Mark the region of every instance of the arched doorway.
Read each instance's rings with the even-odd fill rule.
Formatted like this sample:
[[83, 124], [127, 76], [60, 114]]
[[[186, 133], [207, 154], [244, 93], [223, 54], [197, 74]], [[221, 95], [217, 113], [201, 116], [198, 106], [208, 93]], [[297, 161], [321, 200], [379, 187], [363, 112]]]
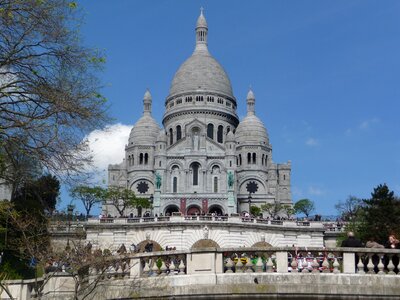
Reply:
[[185, 214], [190, 215], [200, 215], [201, 212], [200, 207], [193, 205], [191, 206], [189, 206], [187, 210], [187, 213]]
[[173, 214], [171, 213], [178, 212], [179, 212], [179, 207], [175, 205], [170, 205], [166, 207], [165, 212], [165, 216], [170, 216]]
[[213, 213], [218, 216], [222, 216], [223, 214], [223, 210], [221, 206], [217, 205], [213, 205], [209, 208], [208, 212], [212, 214]]

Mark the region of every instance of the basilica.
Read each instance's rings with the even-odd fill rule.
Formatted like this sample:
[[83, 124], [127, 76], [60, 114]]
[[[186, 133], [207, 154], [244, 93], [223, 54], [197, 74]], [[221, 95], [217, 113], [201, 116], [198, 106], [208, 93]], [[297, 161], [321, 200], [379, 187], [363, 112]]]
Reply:
[[[272, 161], [272, 149], [267, 131], [263, 123], [256, 115], [256, 99], [252, 89], [248, 92], [246, 101], [247, 109], [247, 116], [240, 121], [237, 114], [237, 105], [241, 105], [234, 96], [229, 78], [223, 68], [209, 52], [207, 42], [208, 26], [202, 11], [195, 27], [196, 41], [195, 48], [192, 54], [179, 68], [172, 81], [168, 95], [165, 100], [165, 111], [161, 126], [152, 116], [152, 96], [148, 90], [144, 93], [143, 104], [143, 115], [132, 128], [125, 150], [125, 159], [119, 164], [108, 166], [108, 186], [118, 186], [131, 189], [139, 196], [151, 199], [153, 208], [148, 213], [155, 215], [167, 215], [177, 212], [190, 215], [194, 214], [213, 213], [221, 215], [249, 212], [250, 206], [271, 203], [291, 204], [290, 176], [291, 172], [291, 163], [277, 164]], [[117, 215], [114, 207], [106, 203], [103, 207], [104, 214]], [[146, 212], [136, 212], [142, 215]]]

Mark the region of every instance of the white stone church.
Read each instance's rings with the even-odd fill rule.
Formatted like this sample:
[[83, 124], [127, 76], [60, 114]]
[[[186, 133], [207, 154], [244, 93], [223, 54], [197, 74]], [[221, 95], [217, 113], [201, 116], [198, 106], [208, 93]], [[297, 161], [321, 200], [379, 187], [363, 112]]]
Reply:
[[[279, 202], [283, 204], [291, 204], [290, 178], [291, 172], [291, 163], [275, 164], [272, 159], [272, 150], [267, 131], [263, 123], [256, 115], [255, 105], [256, 101], [253, 91], [249, 90], [246, 102], [248, 115], [240, 121], [236, 112], [238, 103], [233, 93], [229, 78], [223, 68], [210, 54], [207, 41], [208, 27], [202, 11], [196, 23], [196, 45], [193, 53], [180, 67], [173, 78], [170, 89], [165, 101], [165, 110], [161, 128], [151, 114], [153, 101], [150, 92], [146, 91], [143, 101], [143, 115], [132, 128], [125, 150], [125, 159], [119, 164], [108, 166], [109, 186], [118, 186], [130, 188], [139, 196], [153, 199], [153, 209], [151, 214], [166, 215], [178, 212], [189, 214], [215, 213], [220, 215], [248, 212], [250, 204], [259, 206], [266, 203]], [[117, 215], [115, 208], [107, 204], [102, 207], [105, 214]], [[127, 213], [142, 214], [147, 213], [140, 211]]]

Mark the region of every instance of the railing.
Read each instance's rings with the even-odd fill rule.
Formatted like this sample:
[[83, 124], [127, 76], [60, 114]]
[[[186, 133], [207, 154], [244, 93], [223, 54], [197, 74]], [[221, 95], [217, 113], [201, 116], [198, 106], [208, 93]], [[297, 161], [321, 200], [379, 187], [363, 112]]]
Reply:
[[140, 258], [140, 276], [143, 277], [165, 276], [168, 275], [186, 275], [186, 254], [159, 253], [144, 256]]
[[368, 274], [377, 275], [399, 275], [399, 264], [400, 250], [360, 248], [333, 248], [329, 249], [321, 248], [306, 249], [286, 248], [234, 248], [220, 249], [211, 248], [195, 250], [190, 252], [178, 251], [159, 252], [138, 254], [137, 258], [132, 258], [140, 261], [140, 270], [138, 275], [142, 277], [204, 273], [204, 265], [215, 266], [215, 270], [211, 268], [206, 272], [211, 273], [317, 273], [344, 273], [349, 274], [356, 273], [360, 275]]
[[173, 215], [171, 216], [145, 217], [123, 218], [93, 218], [88, 220], [88, 224], [122, 224], [162, 222], [191, 222], [195, 221], [204, 222], [228, 222], [235, 223], [258, 224], [270, 225], [274, 226], [293, 227], [323, 228], [327, 231], [340, 232], [344, 231], [345, 225], [339, 226], [334, 222], [329, 223], [317, 221], [306, 221], [284, 220], [275, 220], [260, 218], [237, 216], [230, 216], [194, 215]]

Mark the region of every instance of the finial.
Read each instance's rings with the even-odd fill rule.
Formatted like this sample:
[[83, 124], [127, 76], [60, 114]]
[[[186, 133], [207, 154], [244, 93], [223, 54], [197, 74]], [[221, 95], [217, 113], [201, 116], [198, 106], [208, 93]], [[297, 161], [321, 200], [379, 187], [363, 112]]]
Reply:
[[202, 7], [200, 7], [200, 11], [202, 15], [203, 14], [204, 8]]
[[207, 45], [207, 37], [208, 27], [207, 22], [203, 14], [204, 10], [202, 6], [200, 9], [200, 14], [197, 20], [196, 25], [196, 45], [195, 52], [198, 51], [208, 52]]
[[254, 115], [255, 113], [255, 97], [250, 85], [250, 87], [247, 96], [247, 114], [250, 115]]

